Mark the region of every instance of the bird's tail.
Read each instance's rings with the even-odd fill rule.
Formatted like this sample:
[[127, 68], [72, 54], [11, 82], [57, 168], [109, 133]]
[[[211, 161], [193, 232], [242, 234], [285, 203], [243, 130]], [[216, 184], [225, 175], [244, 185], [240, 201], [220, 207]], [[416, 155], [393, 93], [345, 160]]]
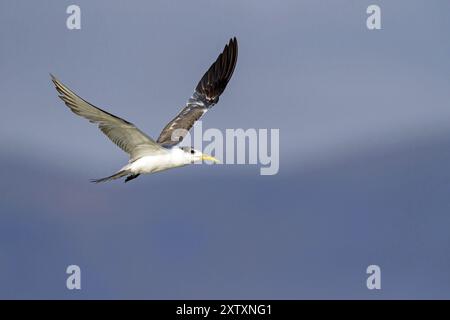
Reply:
[[127, 170], [120, 170], [120, 171], [110, 176], [104, 178], [96, 179], [91, 179], [91, 182], [96, 183], [106, 182], [112, 180], [118, 179], [128, 175], [131, 173]]

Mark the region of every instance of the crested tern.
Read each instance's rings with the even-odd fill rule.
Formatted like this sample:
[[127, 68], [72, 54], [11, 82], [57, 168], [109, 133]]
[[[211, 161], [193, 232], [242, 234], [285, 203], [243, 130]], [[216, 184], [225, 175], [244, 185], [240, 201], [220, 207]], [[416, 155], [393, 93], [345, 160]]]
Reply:
[[192, 96], [188, 100], [185, 106], [164, 128], [156, 141], [144, 133], [133, 124], [93, 105], [77, 95], [55, 77], [51, 75], [52, 80], [60, 97], [71, 111], [97, 125], [102, 132], [113, 142], [130, 156], [129, 162], [117, 172], [110, 176], [103, 178], [90, 180], [96, 183], [108, 181], [125, 177], [125, 182], [132, 180], [143, 174], [148, 174], [183, 166], [196, 162], [207, 160], [215, 162], [220, 162], [211, 156], [189, 147], [181, 147], [177, 146], [183, 139], [194, 124], [200, 118], [219, 101], [219, 97], [223, 92], [232, 76], [236, 65], [238, 53], [238, 46], [236, 38], [232, 38], [215, 61], [200, 80]]

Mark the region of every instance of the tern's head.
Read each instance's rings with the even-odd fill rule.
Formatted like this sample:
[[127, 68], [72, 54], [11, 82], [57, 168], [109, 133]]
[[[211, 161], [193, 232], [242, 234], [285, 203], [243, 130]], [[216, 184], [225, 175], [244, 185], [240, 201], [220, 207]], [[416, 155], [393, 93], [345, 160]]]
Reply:
[[216, 163], [220, 162], [219, 160], [209, 155], [203, 153], [190, 147], [181, 147], [180, 149], [183, 151], [186, 158], [189, 163], [193, 163], [195, 162], [207, 160], [212, 161]]

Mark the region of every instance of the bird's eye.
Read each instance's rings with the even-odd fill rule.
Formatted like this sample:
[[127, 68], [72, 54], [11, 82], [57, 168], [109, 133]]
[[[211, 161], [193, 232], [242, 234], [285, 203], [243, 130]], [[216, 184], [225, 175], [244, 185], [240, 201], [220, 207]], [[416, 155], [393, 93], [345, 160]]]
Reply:
[[196, 152], [193, 150], [191, 150], [191, 154], [194, 154]]

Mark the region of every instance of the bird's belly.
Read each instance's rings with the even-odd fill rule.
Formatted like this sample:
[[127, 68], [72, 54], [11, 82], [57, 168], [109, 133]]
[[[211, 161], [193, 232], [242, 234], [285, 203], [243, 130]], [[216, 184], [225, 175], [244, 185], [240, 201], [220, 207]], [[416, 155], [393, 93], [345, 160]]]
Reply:
[[178, 166], [172, 163], [171, 158], [167, 155], [160, 155], [158, 156], [146, 156], [139, 159], [130, 164], [130, 170], [134, 173], [144, 174], [157, 172], [173, 168]]

